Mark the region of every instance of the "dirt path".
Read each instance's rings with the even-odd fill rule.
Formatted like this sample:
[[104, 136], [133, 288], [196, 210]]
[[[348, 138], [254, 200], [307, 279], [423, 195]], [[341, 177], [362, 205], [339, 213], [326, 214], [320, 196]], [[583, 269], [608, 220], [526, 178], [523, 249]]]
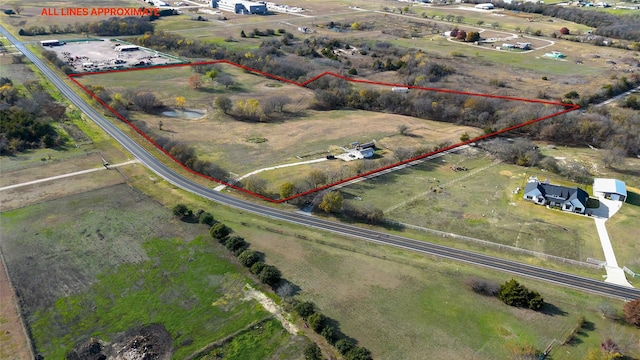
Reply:
[[299, 331], [296, 325], [295, 325], [286, 319], [286, 314], [279, 305], [276, 304], [273, 300], [269, 298], [263, 293], [254, 289], [248, 284], [246, 284], [244, 292], [245, 296], [245, 300], [250, 299], [254, 299], [260, 303], [265, 309], [276, 317], [280, 321], [282, 325], [289, 333], [293, 335], [297, 335]]
[[30, 350], [30, 346], [16, 304], [16, 300], [14, 292], [12, 288], [1, 255], [0, 257], [0, 359], [15, 360], [28, 360], [34, 358]]

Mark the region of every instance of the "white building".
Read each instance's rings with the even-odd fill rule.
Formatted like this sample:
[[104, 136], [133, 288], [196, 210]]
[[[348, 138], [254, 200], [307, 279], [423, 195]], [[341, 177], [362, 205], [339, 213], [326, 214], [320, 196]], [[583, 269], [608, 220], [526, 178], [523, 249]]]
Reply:
[[266, 3], [262, 2], [257, 2], [245, 0], [211, 0], [211, 7], [220, 9], [220, 10], [232, 12], [238, 14], [267, 14], [268, 11]]
[[618, 201], [625, 202], [627, 198], [627, 194], [626, 187], [625, 183], [619, 180], [615, 179], [595, 178], [594, 180], [593, 191], [595, 196], [602, 197], [609, 199]]
[[494, 9], [494, 5], [491, 3], [482, 3], [484, 4], [479, 4], [475, 5], [475, 8], [485, 10], [490, 10]]

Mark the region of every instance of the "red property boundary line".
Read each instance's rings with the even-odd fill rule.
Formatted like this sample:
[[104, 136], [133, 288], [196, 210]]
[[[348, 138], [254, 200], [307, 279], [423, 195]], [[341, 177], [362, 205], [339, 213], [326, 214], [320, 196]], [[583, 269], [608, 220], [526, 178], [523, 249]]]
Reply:
[[[163, 65], [140, 68], [121, 69], [97, 72], [92, 72], [68, 75], [69, 79], [126, 124], [188, 172], [206, 179], [273, 203], [282, 203], [306, 195], [317, 192], [360, 178], [393, 168], [465, 145], [483, 140], [572, 111], [579, 109], [579, 105], [534, 99], [529, 99], [513, 97], [425, 87], [417, 86], [409, 86], [402, 84], [397, 84], [350, 78], [330, 72], [324, 72], [304, 82], [300, 83], [245, 66], [226, 60], [216, 60], [199, 62]], [[281, 199], [273, 199], [226, 182], [197, 172], [186, 166], [158, 144], [149, 136], [134, 125], [127, 119], [98, 97], [91, 91], [75, 79], [87, 75], [99, 75], [120, 72], [138, 71], [189, 66], [208, 65], [212, 64], [226, 64], [276, 80], [298, 86], [303, 87], [325, 76], [332, 76], [349, 82], [394, 87], [401, 87], [426, 91], [440, 92], [499, 99], [559, 106], [565, 108], [560, 111], [515, 125], [434, 151], [430, 152], [364, 173]]]

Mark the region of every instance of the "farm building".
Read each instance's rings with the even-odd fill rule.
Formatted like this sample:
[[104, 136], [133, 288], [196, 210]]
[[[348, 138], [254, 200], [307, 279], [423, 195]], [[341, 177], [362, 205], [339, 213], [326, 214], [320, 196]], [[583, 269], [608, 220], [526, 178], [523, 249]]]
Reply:
[[567, 187], [551, 184], [547, 181], [543, 182], [534, 179], [526, 184], [524, 191], [523, 200], [530, 201], [542, 205], [546, 205], [559, 208], [564, 211], [584, 214], [589, 196], [584, 190], [576, 187]]
[[617, 179], [595, 178], [593, 186], [594, 195], [604, 197], [604, 198], [618, 201], [625, 202], [627, 198], [627, 194], [626, 187], [625, 183]]
[[494, 9], [494, 5], [491, 3], [482, 3], [484, 4], [479, 4], [475, 5], [475, 8], [485, 10], [490, 10]]
[[233, 12], [237, 14], [268, 14], [267, 5], [263, 2], [258, 2], [243, 0], [211, 0], [211, 7], [219, 9], [225, 11]]

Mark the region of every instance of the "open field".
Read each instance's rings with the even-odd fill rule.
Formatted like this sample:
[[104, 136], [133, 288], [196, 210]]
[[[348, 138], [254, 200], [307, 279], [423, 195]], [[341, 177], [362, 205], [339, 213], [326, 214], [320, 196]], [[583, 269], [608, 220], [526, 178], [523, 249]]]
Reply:
[[[242, 288], [248, 280], [239, 274], [241, 267], [229, 261], [230, 257], [218, 244], [197, 236], [207, 231], [202, 226], [185, 224], [170, 216], [169, 211], [144, 195], [128, 187], [119, 185], [31, 206], [0, 214], [3, 231], [2, 249], [13, 281], [20, 295], [21, 302], [36, 348], [48, 358], [62, 358], [74, 346], [92, 336], [107, 340], [136, 326], [157, 323], [163, 324], [174, 340], [175, 357], [182, 358], [200, 349], [205, 345], [235, 332], [270, 315], [255, 302], [243, 300]], [[288, 347], [289, 338], [280, 336], [281, 341], [262, 350], [276, 352], [283, 346]], [[300, 347], [287, 350], [288, 354], [299, 354]]]
[[[286, 163], [323, 157], [330, 152], [340, 153], [339, 146], [347, 147], [354, 141], [366, 142], [375, 139], [379, 148], [384, 149], [379, 155], [391, 158], [394, 150], [400, 147], [419, 147], [432, 148], [437, 144], [446, 141], [451, 143], [458, 142], [461, 135], [465, 132], [472, 136], [480, 135], [481, 131], [475, 128], [414, 118], [406, 116], [383, 113], [347, 110], [321, 111], [306, 110], [312, 100], [313, 94], [312, 90], [250, 74], [228, 65], [217, 65], [218, 70], [231, 76], [239, 86], [226, 89], [219, 85], [206, 83], [199, 89], [192, 89], [186, 81], [192, 72], [190, 68], [159, 69], [80, 77], [82, 85], [103, 86], [114, 94], [129, 91], [148, 91], [152, 89], [157, 98], [170, 107], [176, 96], [184, 96], [187, 100], [187, 108], [201, 110], [205, 115], [198, 119], [184, 119], [138, 113], [134, 113], [130, 119], [144, 122], [150, 133], [167, 136], [194, 146], [202, 159], [214, 161], [229, 171], [240, 175], [257, 169]], [[285, 95], [291, 99], [291, 104], [286, 106], [285, 119], [269, 122], [240, 121], [224, 115], [212, 107], [213, 99], [224, 94], [235, 102], [251, 98], [263, 102], [274, 96]], [[286, 178], [300, 173], [299, 168], [280, 169], [276, 178]], [[308, 165], [312, 168], [325, 169], [328, 165], [333, 172], [344, 164]], [[407, 126], [412, 136], [399, 136], [398, 128], [401, 124]], [[280, 182], [276, 182], [271, 188], [276, 192]], [[251, 142], [256, 138], [267, 140], [259, 143]], [[356, 166], [356, 162], [345, 165]]]
[[[542, 180], [549, 178], [555, 183], [564, 184], [561, 178], [536, 170], [505, 164], [492, 164], [492, 159], [474, 149], [436, 159], [392, 175], [386, 175], [342, 189], [346, 199], [358, 198], [364, 203], [383, 209], [387, 218], [392, 220], [481, 239], [496, 243], [582, 261], [587, 258], [604, 259], [592, 219], [550, 210], [522, 201], [520, 193], [512, 194], [517, 187], [523, 188], [528, 176], [536, 176]], [[452, 164], [468, 168], [470, 172], [456, 172], [450, 169]]]
[[376, 359], [423, 359], [425, 354], [439, 354], [437, 358], [476, 359], [512, 358], [514, 348], [530, 345], [542, 350], [554, 339], [562, 339], [583, 315], [591, 325], [579, 335], [574, 345], [553, 348], [553, 359], [570, 359], [583, 358], [588, 350], [599, 347], [604, 338], [615, 336], [623, 343], [628, 354], [639, 354], [640, 350], [634, 343], [638, 330], [601, 318], [598, 305], [609, 304], [619, 310], [622, 304], [531, 281], [522, 281], [529, 287], [540, 291], [550, 305], [542, 314], [507, 307], [496, 299], [484, 297], [473, 293], [465, 287], [464, 280], [474, 276], [502, 281], [509, 280], [508, 276], [462, 265], [406, 253], [399, 250], [384, 248], [354, 240], [327, 239], [321, 240], [316, 235], [298, 236], [266, 225], [273, 233], [265, 233], [263, 225], [250, 223], [232, 225], [239, 233], [251, 240], [253, 248], [265, 253], [268, 259], [282, 270], [286, 277], [301, 288], [300, 298], [314, 301], [325, 314], [338, 321], [343, 332], [359, 340], [360, 344], [372, 350]]
[[1, 258], [0, 261], [0, 358], [14, 360], [27, 360], [33, 358], [30, 350], [27, 336], [22, 324], [14, 290], [11, 285]]
[[[235, 232], [249, 241], [253, 249], [264, 252], [267, 262], [281, 268], [284, 277], [301, 288], [300, 295], [317, 303], [322, 311], [339, 322], [342, 332], [359, 340], [362, 345], [373, 350], [375, 358], [390, 359], [420, 359], [427, 353], [438, 353], [449, 348], [447, 356], [464, 359], [485, 359], [508, 358], [511, 345], [530, 345], [543, 350], [554, 338], [560, 339], [576, 324], [579, 317], [583, 316], [594, 325], [583, 331], [574, 345], [554, 348], [553, 358], [570, 360], [584, 357], [588, 350], [599, 347], [604, 338], [613, 337], [627, 349], [629, 354], [640, 354], [640, 349], [629, 340], [637, 338], [637, 330], [601, 318], [598, 305], [611, 305], [620, 312], [622, 303], [540, 283], [523, 281], [527, 286], [541, 292], [547, 302], [551, 303], [546, 315], [506, 307], [495, 299], [475, 295], [464, 287], [463, 282], [471, 276], [485, 277], [502, 282], [510, 278], [506, 275], [410, 253], [357, 240], [346, 238], [238, 212], [184, 193], [163, 182], [152, 183], [147, 176], [136, 176], [131, 181], [167, 205], [180, 200], [212, 211], [216, 219], [230, 226]], [[563, 265], [534, 258], [519, 259], [523, 261], [600, 278], [599, 274], [589, 274], [582, 268], [567, 268]], [[442, 243], [442, 239], [406, 230], [403, 235], [431, 240]]]
[[216, 360], [222, 358], [232, 360], [294, 359], [301, 358], [300, 349], [306, 345], [307, 341], [301, 336], [291, 337], [278, 321], [273, 318], [257, 325], [253, 326], [245, 332], [233, 337], [231, 341], [210, 351], [201, 357], [195, 358], [201, 360]]

